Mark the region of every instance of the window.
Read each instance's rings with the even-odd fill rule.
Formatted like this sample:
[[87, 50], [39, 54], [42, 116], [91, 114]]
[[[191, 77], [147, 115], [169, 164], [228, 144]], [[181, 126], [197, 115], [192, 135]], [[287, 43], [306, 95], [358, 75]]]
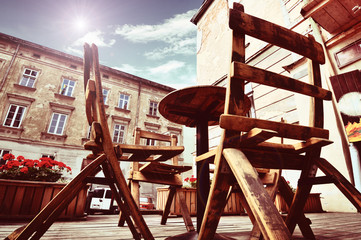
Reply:
[[154, 139], [146, 139], [146, 145], [149, 146], [155, 146], [156, 144], [155, 145], [156, 140]]
[[8, 111], [4, 124], [4, 126], [19, 128], [21, 124], [22, 119], [24, 115], [25, 111], [26, 108], [22, 106], [11, 104]]
[[50, 154], [42, 154], [42, 158], [46, 157], [51, 159], [54, 160], [55, 158], [55, 156]]
[[60, 94], [63, 95], [68, 96], [72, 96], [75, 85], [75, 81], [70, 80], [66, 79], [63, 79], [63, 82], [61, 88]]
[[88, 128], [87, 137], [87, 139], [90, 139], [91, 135], [91, 131], [92, 127], [91, 124]]
[[123, 143], [124, 142], [125, 130], [125, 125], [117, 124], [114, 125], [113, 142], [119, 143]]
[[0, 166], [5, 164], [6, 162], [2, 157], [6, 154], [12, 153], [11, 152], [11, 150], [0, 149]]
[[120, 95], [118, 107], [124, 109], [128, 109], [129, 101], [129, 95], [121, 94]]
[[4, 156], [6, 154], [8, 154], [12, 152], [10, 150], [0, 149], [0, 158]]
[[25, 69], [22, 77], [20, 81], [19, 85], [25, 86], [33, 88], [34, 86], [35, 81], [37, 77], [38, 73], [37, 71], [29, 69]]
[[150, 102], [149, 111], [149, 115], [157, 116], [155, 115], [157, 115], [157, 111], [158, 103], [156, 102]]
[[107, 104], [109, 92], [109, 90], [107, 89], [102, 89], [103, 97], [104, 104], [108, 105]]
[[51, 118], [51, 123], [49, 127], [48, 133], [60, 135], [62, 135], [64, 130], [65, 125], [67, 117], [67, 115], [58, 113], [53, 113], [52, 120]]

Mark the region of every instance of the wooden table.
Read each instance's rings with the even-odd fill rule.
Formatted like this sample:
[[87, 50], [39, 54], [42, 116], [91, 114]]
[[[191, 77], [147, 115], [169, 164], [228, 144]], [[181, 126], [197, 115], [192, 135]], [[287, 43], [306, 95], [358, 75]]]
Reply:
[[[196, 134], [197, 138], [196, 143], [196, 155], [198, 156], [209, 151], [208, 136], [208, 126], [219, 124], [219, 117], [224, 111], [224, 105], [226, 89], [224, 87], [212, 86], [196, 86], [182, 89], [171, 92], [162, 99], [159, 105], [159, 111], [163, 117], [173, 122], [184, 125], [188, 127], [196, 127]], [[210, 183], [209, 180], [209, 163], [197, 163], [197, 231], [199, 231], [201, 224], [209, 192]]]

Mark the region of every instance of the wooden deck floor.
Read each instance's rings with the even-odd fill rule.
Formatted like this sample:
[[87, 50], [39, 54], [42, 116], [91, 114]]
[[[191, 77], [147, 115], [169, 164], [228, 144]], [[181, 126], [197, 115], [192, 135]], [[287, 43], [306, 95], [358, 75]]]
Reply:
[[[84, 240], [89, 239], [120, 239], [124, 240], [133, 238], [127, 227], [117, 227], [117, 215], [90, 215], [86, 220], [70, 221], [59, 221], [53, 224], [43, 237], [42, 239], [59, 239], [63, 240], [80, 239]], [[361, 214], [355, 213], [317, 213], [305, 215], [311, 219], [313, 229], [317, 239], [321, 240], [326, 239], [338, 240], [351, 239], [361, 239]], [[234, 239], [243, 240], [247, 239], [252, 226], [247, 216], [222, 216], [217, 232], [223, 236], [230, 237]], [[168, 237], [184, 233], [185, 228], [181, 217], [173, 217], [169, 219], [167, 225], [163, 226], [159, 224], [161, 216], [157, 215], [145, 215], [144, 217], [151, 231], [156, 239], [164, 239]], [[15, 229], [23, 225], [25, 222], [6, 222], [2, 221], [0, 224], [0, 239], [3, 239]], [[303, 239], [298, 227], [293, 235], [294, 239]]]

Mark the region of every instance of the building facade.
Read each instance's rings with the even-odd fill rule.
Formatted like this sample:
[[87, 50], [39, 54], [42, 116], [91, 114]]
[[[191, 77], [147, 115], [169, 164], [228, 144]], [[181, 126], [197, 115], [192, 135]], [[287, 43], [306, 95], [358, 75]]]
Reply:
[[[77, 57], [20, 39], [0, 33], [0, 152], [1, 156], [9, 152], [17, 156], [21, 155], [30, 159], [37, 159], [43, 156], [48, 156], [63, 162], [72, 168], [72, 175], [66, 177], [72, 178], [78, 173], [86, 163], [84, 159], [91, 152], [84, 150], [83, 145], [89, 138], [89, 126], [86, 119], [82, 58]], [[182, 126], [168, 121], [158, 113], [158, 104], [163, 97], [175, 89], [133, 75], [104, 66], [100, 66], [100, 70], [103, 84], [103, 92], [110, 131], [114, 143], [133, 144], [133, 130], [137, 127], [154, 132], [174, 134], [178, 135], [178, 143], [183, 146], [183, 131]], [[121, 161], [120, 165], [125, 177], [129, 169], [129, 163]], [[184, 165], [184, 157], [180, 156], [180, 164]], [[192, 160], [189, 155], [189, 166]]]
[[[235, 1], [243, 4], [246, 13], [280, 25], [305, 35], [311, 34], [324, 46], [328, 61], [321, 67], [324, 88], [336, 92], [331, 82], [332, 77], [338, 74], [359, 71], [361, 64], [360, 46], [359, 41], [361, 37], [360, 26], [360, 9], [355, 7], [357, 3], [352, 0], [322, 0], [318, 1], [280, 0], [257, 1], [251, 0]], [[232, 7], [234, 1], [228, 0], [205, 0], [198, 11], [191, 20], [198, 27], [197, 42], [197, 80], [199, 84], [210, 84], [224, 86], [229, 69], [230, 57], [231, 31], [228, 26], [228, 9]], [[251, 117], [297, 124], [307, 125], [309, 118], [309, 98], [283, 90], [251, 83], [247, 83], [245, 88], [252, 103]], [[321, 155], [332, 163], [340, 172], [360, 189], [357, 183], [360, 179], [360, 158], [352, 152], [352, 145], [347, 137], [345, 126], [342, 122], [340, 111], [335, 95], [332, 102], [324, 103], [325, 113], [325, 128], [330, 130], [330, 139], [335, 143], [324, 148]], [[280, 48], [246, 36], [246, 64], [261, 68], [280, 74], [304, 81], [308, 81], [307, 60]], [[321, 193], [323, 208], [328, 211], [357, 211], [332, 183], [328, 185], [314, 186], [312, 191]], [[333, 19], [339, 19], [343, 17], [348, 19], [347, 25], [339, 23], [332, 33], [313, 20], [311, 16], [318, 16], [317, 22], [326, 15], [325, 10], [333, 12]], [[216, 147], [219, 142], [220, 131], [219, 127], [210, 127], [210, 147]], [[299, 172], [291, 171], [283, 171], [283, 175], [296, 188]], [[356, 77], [354, 82], [361, 82], [361, 79]], [[355, 117], [360, 119], [361, 112]], [[359, 91], [355, 89], [352, 91], [361, 92], [361, 87]], [[343, 64], [338, 64], [341, 58]], [[308, 8], [306, 4], [312, 4]]]

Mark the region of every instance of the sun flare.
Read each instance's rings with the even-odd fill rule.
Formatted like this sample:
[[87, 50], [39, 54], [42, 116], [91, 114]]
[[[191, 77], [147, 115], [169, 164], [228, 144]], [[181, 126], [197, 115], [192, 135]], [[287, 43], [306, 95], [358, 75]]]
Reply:
[[83, 18], [78, 17], [78, 18], [75, 19], [74, 24], [74, 28], [79, 31], [86, 30], [87, 26], [88, 26], [87, 21]]

